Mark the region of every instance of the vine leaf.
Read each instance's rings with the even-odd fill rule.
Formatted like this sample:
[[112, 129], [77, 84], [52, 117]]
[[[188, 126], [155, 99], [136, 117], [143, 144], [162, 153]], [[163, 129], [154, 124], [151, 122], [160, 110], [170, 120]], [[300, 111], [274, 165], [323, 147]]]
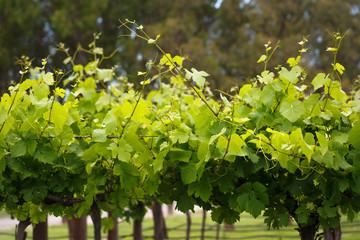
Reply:
[[26, 149], [25, 142], [23, 141], [17, 141], [14, 145], [10, 147], [11, 156], [15, 158], [16, 157], [24, 156], [26, 153]]
[[181, 168], [181, 178], [183, 183], [187, 185], [197, 180], [197, 172], [196, 167], [194, 163], [190, 163], [182, 167]]
[[204, 88], [205, 83], [206, 79], [204, 78], [210, 75], [204, 71], [198, 71], [194, 68], [191, 68], [191, 72], [187, 70], [186, 71], [186, 78], [188, 79], [192, 78], [197, 84], [199, 86], [202, 88]]
[[327, 77], [324, 73], [321, 73], [317, 74], [311, 83], [314, 87], [314, 91], [315, 91], [320, 88], [324, 86], [324, 85], [328, 79]]
[[200, 181], [199, 183], [193, 182], [195, 183], [190, 184], [188, 190], [188, 194], [190, 195], [194, 193], [195, 193], [195, 197], [200, 197], [204, 202], [208, 201], [212, 193], [213, 188], [212, 187], [207, 176], [203, 176]]
[[296, 83], [296, 82], [302, 71], [302, 68], [298, 66], [294, 66], [290, 71], [283, 67], [282, 68], [280, 72], [280, 76], [279, 76], [281, 80], [287, 80], [291, 82], [292, 83]]
[[360, 150], [360, 120], [358, 120], [354, 125], [350, 131], [349, 134], [349, 143], [353, 145], [356, 148], [354, 149]]
[[261, 73], [261, 76], [258, 75], [257, 77], [259, 82], [263, 84], [267, 84], [265, 85], [272, 83], [274, 79], [274, 73], [271, 72], [267, 70], [266, 70]]
[[54, 79], [53, 74], [54, 73], [48, 72], [45, 74], [43, 71], [41, 74], [41, 77], [46, 84], [49, 85], [53, 85], [54, 81], [55, 83]]
[[287, 102], [285, 102], [283, 103], [280, 109], [280, 113], [291, 122], [294, 122], [301, 117], [301, 115], [305, 114], [306, 112], [306, 110], [304, 106], [299, 100], [296, 100], [291, 103]]
[[107, 139], [106, 133], [106, 129], [94, 129], [92, 133], [92, 138], [94, 142], [105, 142]]

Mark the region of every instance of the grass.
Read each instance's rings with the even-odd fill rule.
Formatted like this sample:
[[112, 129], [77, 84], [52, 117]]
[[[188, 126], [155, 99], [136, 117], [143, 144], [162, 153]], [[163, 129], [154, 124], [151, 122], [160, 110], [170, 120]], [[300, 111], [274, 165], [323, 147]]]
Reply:
[[[221, 225], [219, 233], [219, 239], [255, 239], [259, 240], [278, 239], [299, 239], [298, 233], [294, 228], [296, 227], [295, 223], [291, 226], [277, 230], [267, 230], [261, 217], [254, 219], [248, 215], [243, 215], [240, 221], [235, 224], [235, 231], [225, 231], [224, 225]], [[168, 233], [169, 239], [185, 239], [186, 231], [186, 217], [182, 215], [174, 215], [166, 217], [166, 225], [168, 229]], [[360, 221], [356, 221], [352, 223], [344, 221], [342, 224], [342, 239], [349, 240], [360, 240]], [[53, 239], [64, 240], [68, 240], [68, 230], [67, 225], [59, 225], [57, 226], [50, 226], [48, 229], [49, 240]], [[200, 239], [201, 233], [201, 229], [202, 215], [197, 213], [191, 216], [192, 223], [191, 228], [191, 239]], [[209, 215], [206, 220], [205, 240], [215, 239], [216, 235], [217, 224], [211, 221]], [[152, 239], [153, 231], [153, 219], [145, 219], [143, 223], [143, 230], [144, 240], [148, 240]], [[120, 222], [119, 225], [119, 236], [128, 236], [132, 234], [132, 223]], [[0, 231], [0, 239], [5, 240], [13, 240], [14, 229], [10, 230]], [[89, 225], [87, 229], [88, 238], [93, 239], [93, 226]], [[28, 228], [28, 239], [32, 239], [32, 229]], [[131, 235], [130, 237], [118, 238], [125, 240], [132, 240]], [[103, 237], [107, 236], [103, 232]]]

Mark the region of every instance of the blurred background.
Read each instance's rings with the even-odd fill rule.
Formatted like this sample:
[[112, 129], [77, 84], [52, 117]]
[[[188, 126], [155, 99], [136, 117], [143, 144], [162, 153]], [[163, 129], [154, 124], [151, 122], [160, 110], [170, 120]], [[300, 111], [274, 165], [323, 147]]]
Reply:
[[[97, 45], [104, 48], [105, 55], [110, 54], [116, 48], [119, 52], [109, 61], [105, 63], [109, 66], [118, 64], [123, 74], [129, 75], [130, 80], [139, 71], [144, 70], [145, 62], [155, 56], [155, 49], [144, 41], [117, 36], [125, 33], [123, 29], [118, 30], [119, 19], [135, 20], [144, 26], [144, 30], [152, 37], [161, 34], [158, 44], [168, 52], [187, 57], [186, 66], [206, 71], [211, 75], [208, 79], [213, 89], [227, 90], [236, 85], [242, 85], [251, 78], [261, 73], [264, 65], [255, 63], [265, 51], [264, 44], [271, 40], [273, 47], [279, 39], [281, 46], [270, 61], [269, 70], [280, 64], [285, 66], [288, 58], [297, 56], [300, 47], [297, 43], [309, 34], [308, 51], [304, 56], [302, 65], [310, 68], [308, 79], [309, 83], [315, 74], [321, 71], [330, 72], [333, 54], [325, 51], [327, 47], [334, 47], [334, 42], [330, 34], [339, 31], [343, 34], [350, 29], [341, 46], [338, 62], [345, 66], [346, 70], [343, 76], [343, 86], [348, 90], [357, 78], [360, 66], [360, 0], [354, 0], [190, 0], [75, 0], [0, 0], [0, 92], [5, 92], [12, 80], [18, 83], [19, 77], [19, 68], [14, 63], [17, 57], [25, 55], [35, 59], [40, 66], [41, 59], [51, 55], [49, 61], [52, 66], [60, 67], [65, 57], [64, 53], [57, 53], [53, 48], [62, 41], [73, 52], [79, 44], [85, 47], [93, 40], [93, 33], [102, 33]], [[76, 58], [79, 63], [87, 62], [86, 55]]]

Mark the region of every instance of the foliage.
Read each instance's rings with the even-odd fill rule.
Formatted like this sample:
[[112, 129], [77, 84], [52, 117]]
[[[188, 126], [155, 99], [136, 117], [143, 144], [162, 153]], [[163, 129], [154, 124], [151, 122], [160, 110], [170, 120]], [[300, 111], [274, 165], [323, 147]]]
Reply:
[[[302, 39], [298, 56], [287, 61], [288, 67], [280, 66], [273, 72], [266, 67], [277, 46], [272, 50], [270, 43], [266, 44], [266, 54], [258, 60], [265, 63], [264, 70], [252, 83], [233, 89], [232, 94], [221, 93], [221, 101], [215, 100], [205, 81], [208, 74], [192, 67], [190, 71], [183, 66], [183, 58], [165, 53], [158, 43], [160, 36], [153, 38], [143, 31], [143, 26], [127, 20], [119, 26], [131, 33], [122, 36], [139, 37], [159, 51], [161, 56], [148, 61], [144, 70], [138, 72], [138, 80], [143, 87], [137, 90], [123, 77], [117, 75], [116, 66], [104, 69], [101, 64], [109, 58], [97, 44], [98, 34], [90, 45], [90, 49], [77, 48], [93, 57], [86, 65], [75, 64], [76, 59], [62, 43], [57, 49], [67, 54], [67, 61], [72, 67], [71, 73], [56, 69], [46, 71], [47, 59], [43, 59], [42, 66], [33, 68], [29, 59], [23, 57], [20, 82], [1, 97], [0, 142], [0, 197], [1, 207], [20, 220], [30, 218], [33, 223], [43, 221], [48, 213], [70, 216], [73, 211], [78, 216], [89, 211], [93, 203], [107, 211], [118, 211], [155, 197], [166, 204], [176, 200], [178, 209], [184, 212], [193, 209], [195, 204], [212, 211], [212, 219], [218, 222], [236, 223], [243, 211], [255, 216], [264, 215], [267, 226], [277, 228], [287, 225], [289, 214], [297, 222], [300, 228], [311, 227], [315, 234], [320, 225], [326, 228], [337, 227], [341, 212], [351, 221], [359, 210], [359, 133], [359, 99], [352, 99], [342, 90], [340, 81], [344, 68], [337, 60], [338, 49], [345, 35], [334, 34], [335, 47], [327, 50], [333, 55], [332, 71], [328, 74], [320, 73], [311, 81], [313, 87], [305, 85], [308, 71], [301, 65], [307, 39]], [[67, 86], [66, 90], [59, 85]]]

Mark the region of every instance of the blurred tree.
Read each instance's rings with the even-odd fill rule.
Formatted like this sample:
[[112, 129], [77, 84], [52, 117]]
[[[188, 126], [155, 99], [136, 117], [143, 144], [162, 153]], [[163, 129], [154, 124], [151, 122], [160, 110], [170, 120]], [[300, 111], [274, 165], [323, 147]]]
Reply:
[[[125, 34], [124, 29], [117, 30], [118, 19], [126, 19], [135, 20], [144, 26], [146, 31], [152, 36], [161, 35], [159, 42], [162, 47], [173, 54], [180, 54], [188, 58], [187, 65], [206, 71], [212, 76], [208, 79], [213, 86], [223, 90], [235, 85], [241, 84], [248, 79], [260, 73], [262, 65], [255, 63], [264, 50], [264, 43], [270, 41], [274, 44], [281, 39], [281, 48], [275, 53], [271, 62], [270, 69], [280, 64], [285, 65], [288, 57], [295, 57], [300, 47], [297, 43], [306, 35], [310, 35], [308, 44], [309, 52], [304, 56], [305, 64], [311, 66], [310, 78], [319, 71], [331, 69], [332, 52], [325, 53], [326, 48], [333, 43], [329, 34], [337, 31], [344, 32], [351, 28], [341, 47], [339, 60], [346, 68], [344, 79], [349, 82], [356, 78], [360, 65], [360, 52], [353, 49], [360, 49], [360, 17], [360, 4], [358, 0], [312, 0], [292, 1], [270, 0], [179, 0], [175, 1], [159, 0], [146, 1], [142, 0], [15, 0], [10, 1], [0, 0], [0, 90], [4, 93], [9, 82], [18, 73], [14, 64], [15, 57], [26, 55], [40, 59], [52, 53], [51, 64], [58, 67], [64, 58], [52, 50], [57, 43], [61, 42], [74, 51], [79, 43], [85, 46], [92, 41], [93, 32], [102, 32], [99, 44], [107, 55], [117, 48], [118, 52], [108, 65], [118, 64], [122, 72], [131, 75], [144, 68], [144, 63], [150, 58], [154, 57], [153, 49], [145, 42], [137, 41], [124, 37], [117, 38], [121, 34]], [[83, 61], [85, 56], [79, 56], [78, 61]]]

